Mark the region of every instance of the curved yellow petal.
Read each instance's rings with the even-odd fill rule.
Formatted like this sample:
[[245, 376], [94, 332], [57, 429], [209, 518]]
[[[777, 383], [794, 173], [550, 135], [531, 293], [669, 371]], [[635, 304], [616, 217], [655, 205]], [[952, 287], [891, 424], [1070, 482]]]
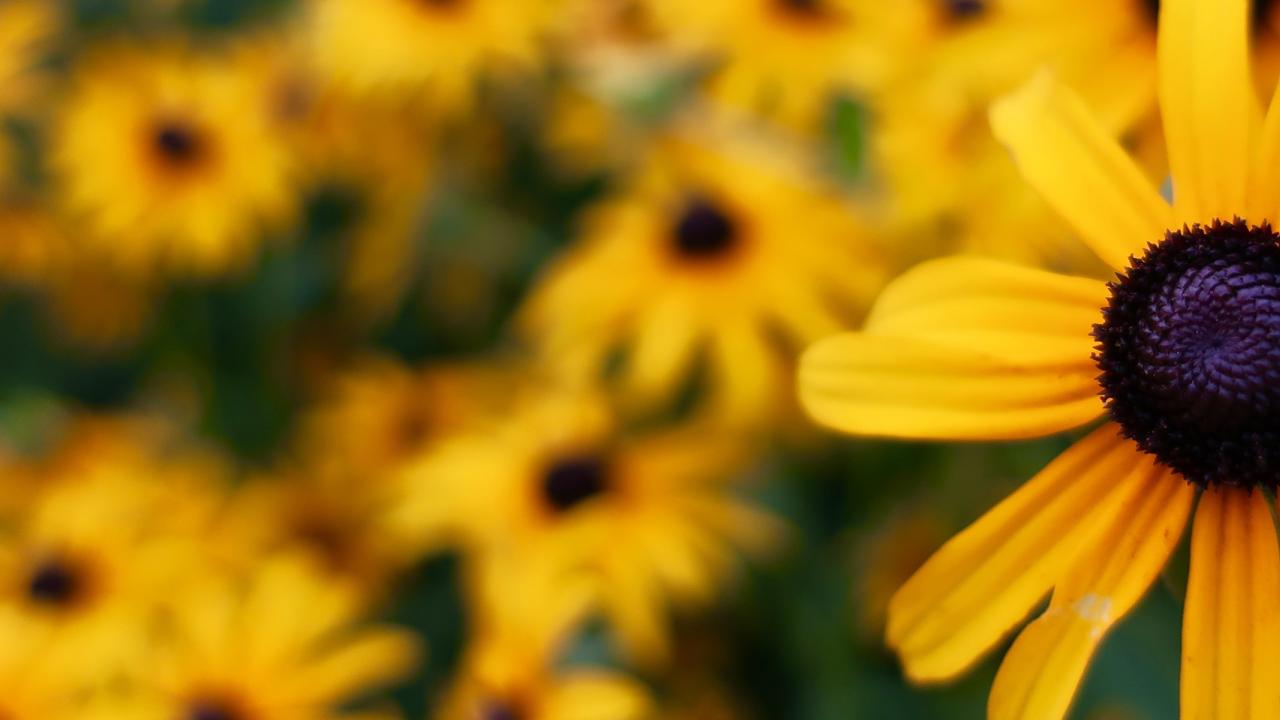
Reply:
[[1055, 81], [1047, 72], [1030, 80], [1022, 89], [994, 105], [990, 113], [994, 136], [1009, 148], [1023, 176], [1062, 217], [1074, 226], [1085, 242], [1105, 261], [1116, 268], [1127, 267], [1130, 256], [1141, 251], [1148, 243], [1158, 242], [1173, 222], [1170, 208], [1125, 151], [1073, 93]]
[[908, 676], [918, 681], [941, 681], [961, 672], [979, 658], [1030, 612], [1141, 488], [1141, 480], [1151, 473], [1151, 462], [1130, 443], [1119, 436], [1113, 424], [1102, 427], [1064, 453], [1028, 483], [942, 547], [894, 596], [888, 608], [887, 642], [899, 653]]
[[868, 320], [865, 332], [834, 336], [812, 346], [802, 358], [798, 376], [800, 399], [807, 410], [817, 421], [848, 433], [924, 439], [1000, 439], [1042, 436], [1088, 423], [1102, 414], [1093, 360], [1092, 325], [1097, 322], [1108, 291], [1103, 283], [979, 259], [951, 258], [926, 263], [905, 274], [885, 291]]
[[1181, 715], [1184, 720], [1223, 720], [1280, 718], [1280, 692], [1275, 681], [1280, 668], [1280, 552], [1269, 506], [1261, 490], [1213, 489], [1204, 492], [1195, 516], [1191, 546], [1191, 563], [1184, 613], [1181, 682]]
[[1214, 219], [1228, 219], [1245, 213], [1253, 143], [1259, 122], [1259, 109], [1251, 81], [1249, 61], [1249, 0], [1165, 0], [1161, 4], [1158, 44], [1159, 96], [1172, 174], [1174, 202], [1179, 221], [1206, 223]]
[[1075, 277], [977, 257], [949, 257], [922, 263], [899, 277], [882, 292], [864, 326], [867, 333], [942, 342], [964, 348], [981, 347], [1006, 358], [1035, 362], [1090, 361], [1096, 343], [1091, 328], [1102, 320], [1101, 310], [1110, 295], [1105, 283], [1094, 279]]
[[1064, 717], [1093, 653], [1109, 629], [1136, 604], [1160, 572], [1183, 533], [1195, 494], [1193, 486], [1166, 469], [1150, 467], [1146, 476], [1137, 480], [1141, 486], [1095, 541], [1089, 551], [1080, 556], [1067, 578], [1055, 587], [1050, 607], [1021, 633], [1002, 662], [990, 695], [988, 717], [992, 720], [1023, 718], [1051, 719]]

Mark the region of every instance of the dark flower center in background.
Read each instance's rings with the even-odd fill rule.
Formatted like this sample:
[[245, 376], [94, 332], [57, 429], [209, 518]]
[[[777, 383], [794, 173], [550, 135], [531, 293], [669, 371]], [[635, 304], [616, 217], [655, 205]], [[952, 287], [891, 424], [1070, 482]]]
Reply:
[[966, 20], [974, 18], [984, 13], [987, 8], [987, 0], [942, 0], [950, 17], [955, 20]]
[[451, 10], [458, 9], [468, 1], [466, 0], [415, 0], [430, 9], [435, 10]]
[[183, 168], [192, 166], [202, 159], [206, 150], [205, 143], [200, 133], [189, 124], [178, 121], [168, 121], [158, 124], [154, 130], [152, 141], [155, 152], [168, 167]]
[[1168, 233], [1162, 244], [1152, 246], [1110, 285], [1111, 295], [1102, 323], [1094, 327], [1101, 386], [1110, 414], [1141, 449], [1198, 485], [1275, 486], [1280, 478], [1280, 237], [1267, 225], [1252, 227], [1240, 220]]
[[563, 458], [553, 463], [547, 470], [543, 480], [542, 490], [544, 499], [551, 508], [558, 512], [565, 512], [606, 490], [608, 485], [608, 469], [604, 460], [598, 456], [582, 455]]
[[55, 559], [44, 561], [37, 565], [29, 577], [27, 588], [28, 596], [34, 601], [45, 605], [63, 607], [71, 605], [81, 598], [85, 589], [83, 579], [77, 569], [66, 561]]
[[184, 720], [248, 720], [248, 716], [243, 712], [232, 705], [218, 701], [210, 700], [200, 700], [191, 704], [188, 709]]
[[702, 260], [720, 257], [736, 246], [739, 233], [734, 221], [714, 204], [702, 199], [696, 199], [689, 202], [676, 224], [673, 233], [674, 248], [681, 257], [693, 260]]
[[508, 702], [493, 702], [485, 705], [480, 715], [480, 720], [523, 720], [525, 714], [515, 705]]
[[827, 16], [828, 12], [824, 0], [774, 0], [776, 7], [787, 15], [804, 19], [821, 19]]

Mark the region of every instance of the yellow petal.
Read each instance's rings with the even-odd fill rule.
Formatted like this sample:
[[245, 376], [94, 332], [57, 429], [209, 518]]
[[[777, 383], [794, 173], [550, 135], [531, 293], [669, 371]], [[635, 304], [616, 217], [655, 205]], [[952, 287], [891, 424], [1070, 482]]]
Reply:
[[1255, 157], [1253, 178], [1250, 187], [1250, 199], [1248, 219], [1256, 223], [1264, 219], [1269, 220], [1274, 226], [1280, 218], [1280, 84], [1278, 84], [1272, 98], [1262, 127], [1258, 150]]
[[1184, 720], [1222, 720], [1280, 718], [1280, 691], [1275, 683], [1280, 666], [1280, 557], [1272, 515], [1262, 492], [1237, 489], [1211, 490], [1204, 492], [1195, 516], [1191, 546], [1191, 563], [1184, 614], [1181, 692], [1181, 715]]
[[1117, 268], [1127, 267], [1130, 255], [1161, 239], [1173, 220], [1170, 209], [1134, 162], [1077, 97], [1044, 72], [1031, 80], [1019, 91], [994, 105], [990, 114], [995, 137], [1009, 148], [1023, 176], [1062, 217], [1074, 226], [1088, 245], [1105, 261]]
[[1184, 531], [1194, 497], [1194, 487], [1168, 470], [1150, 467], [1147, 476], [1139, 480], [1141, 486], [1077, 562], [1065, 580], [1056, 585], [1050, 607], [1021, 633], [1002, 663], [990, 696], [988, 715], [992, 720], [1008, 718], [1063, 718], [1091, 658], [1107, 631], [1134, 606], [1158, 575]]
[[635, 339], [625, 370], [625, 381], [628, 389], [640, 403], [650, 403], [664, 398], [675, 388], [692, 364], [698, 349], [701, 331], [679, 297], [656, 300], [652, 308], [638, 319], [635, 331]]
[[639, 683], [624, 676], [594, 671], [579, 670], [567, 672], [559, 684], [551, 690], [541, 716], [558, 720], [639, 720], [648, 716], [651, 704], [648, 696]]
[[895, 280], [880, 296], [864, 327], [868, 333], [944, 342], [963, 348], [982, 347], [1004, 358], [1031, 361], [1090, 363], [1096, 342], [1092, 336], [1092, 326], [1102, 320], [1101, 311], [1110, 293], [1103, 282], [974, 257], [952, 257], [922, 263]]
[[1259, 109], [1252, 87], [1249, 63], [1249, 0], [1165, 0], [1161, 5], [1158, 46], [1159, 97], [1172, 174], [1175, 208], [1180, 221], [1205, 223], [1213, 219], [1228, 219], [1245, 213], [1252, 144], [1257, 132]]
[[1107, 290], [1100, 282], [977, 259], [951, 258], [922, 264], [888, 287], [868, 320], [867, 331], [836, 336], [817, 343], [802, 358], [799, 373], [800, 399], [810, 414], [820, 422], [849, 433], [925, 439], [1002, 439], [1040, 436], [1085, 424], [1102, 414], [1093, 360], [1092, 325], [1098, 321]]
[[889, 605], [887, 641], [899, 653], [908, 676], [918, 681], [944, 680], [966, 669], [1027, 615], [1141, 486], [1140, 480], [1150, 474], [1151, 462], [1129, 442], [1121, 438], [1112, 424], [1102, 427], [1064, 453], [1028, 483], [942, 547], [895, 595]]

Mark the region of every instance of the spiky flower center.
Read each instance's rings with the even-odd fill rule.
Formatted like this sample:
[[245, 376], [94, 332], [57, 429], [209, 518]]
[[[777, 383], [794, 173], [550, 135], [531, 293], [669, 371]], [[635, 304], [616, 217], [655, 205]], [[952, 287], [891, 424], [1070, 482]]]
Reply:
[[672, 232], [672, 244], [677, 255], [684, 260], [703, 261], [718, 258], [727, 254], [738, 244], [740, 233], [736, 222], [728, 213], [712, 202], [701, 198], [696, 198], [689, 201], [678, 218]]
[[550, 464], [543, 477], [542, 486], [542, 496], [547, 505], [556, 512], [563, 513], [606, 491], [609, 484], [609, 473], [606, 461], [597, 455], [576, 455], [562, 458]]
[[1094, 327], [1102, 393], [1112, 416], [1141, 449], [1198, 485], [1275, 486], [1280, 478], [1280, 237], [1267, 225], [1255, 226], [1236, 220], [1169, 232], [1160, 244], [1152, 246], [1110, 285], [1111, 295], [1102, 323]]

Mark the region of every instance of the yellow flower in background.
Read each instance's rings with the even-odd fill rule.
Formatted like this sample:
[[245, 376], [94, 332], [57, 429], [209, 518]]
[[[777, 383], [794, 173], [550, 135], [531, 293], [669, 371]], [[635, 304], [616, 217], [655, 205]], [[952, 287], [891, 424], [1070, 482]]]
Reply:
[[697, 608], [713, 599], [732, 571], [737, 549], [760, 555], [779, 545], [783, 531], [778, 519], [738, 497], [733, 482], [742, 465], [738, 440], [690, 428], [635, 438], [623, 434], [608, 407], [596, 398], [567, 393], [536, 396], [516, 405], [503, 423], [443, 441], [404, 471], [405, 495], [392, 518], [410, 540], [423, 548], [450, 540], [480, 560], [513, 552], [524, 558], [550, 557], [552, 566], [585, 571], [598, 588], [602, 608], [628, 655], [644, 663], [662, 662], [670, 650], [665, 617], [668, 609]]
[[[173, 586], [200, 574], [196, 541], [214, 505], [215, 490], [202, 462], [133, 456], [144, 448], [125, 447], [81, 459], [75, 457], [81, 448], [69, 443], [44, 469], [31, 471], [25, 479], [40, 485], [15, 517], [7, 518], [5, 535], [0, 540], [0, 605], [20, 612], [25, 619], [46, 628], [46, 653], [70, 682], [88, 683], [137, 661], [147, 645], [146, 631], [154, 614], [167, 603]], [[124, 436], [106, 439], [108, 443], [132, 442]]]
[[288, 152], [266, 114], [258, 112], [261, 80], [231, 53], [113, 48], [93, 55], [78, 69], [73, 88], [62, 109], [53, 143], [51, 166], [62, 184], [61, 193], [67, 210], [84, 222], [84, 230], [75, 236], [83, 251], [134, 273], [149, 273], [161, 269], [196, 275], [214, 275], [241, 267], [252, 259], [265, 231], [291, 219], [295, 203]]
[[653, 407], [669, 401], [700, 367], [705, 367], [710, 408], [735, 422], [757, 423], [786, 402], [784, 388], [793, 349], [854, 322], [885, 279], [885, 265], [848, 203], [809, 181], [782, 151], [744, 136], [718, 136], [715, 145], [698, 145], [705, 137], [693, 135], [667, 139], [654, 149], [650, 163], [630, 187], [588, 212], [578, 243], [552, 264], [521, 310], [520, 326], [549, 365], [573, 378], [600, 376], [615, 351], [624, 350], [621, 386], [640, 405]]
[[306, 7], [305, 31], [314, 62], [324, 77], [339, 85], [358, 92], [387, 94], [430, 101], [433, 113], [448, 115], [466, 112], [474, 102], [479, 81], [485, 77], [527, 71], [539, 63], [540, 45], [550, 30], [557, 4], [551, 0], [309, 0]]
[[[882, 42], [887, 42], [898, 19], [875, 8], [876, 3], [863, 0], [707, 0], [699, 3], [680, 0], [647, 0], [658, 27], [678, 49], [702, 54], [712, 69], [708, 90], [716, 99], [738, 109], [775, 118], [789, 126], [812, 132], [820, 123], [828, 102], [837, 94], [850, 94], [884, 83], [895, 63]], [[887, 26], [878, 22], [884, 18], [891, 21]]]
[[304, 417], [299, 434], [297, 454], [325, 472], [342, 478], [356, 479], [374, 493], [384, 493], [389, 479], [408, 461], [417, 457], [430, 443], [492, 417], [495, 411], [505, 405], [516, 381], [499, 366], [481, 363], [411, 367], [388, 357], [369, 357], [326, 379], [322, 396]]
[[1280, 553], [1269, 495], [1277, 484], [1276, 362], [1279, 357], [1280, 239], [1269, 224], [1280, 216], [1280, 102], [1273, 102], [1264, 119], [1252, 86], [1248, 53], [1249, 5], [1243, 0], [1167, 0], [1160, 5], [1159, 97], [1172, 175], [1171, 206], [1078, 97], [1048, 76], [1041, 76], [992, 110], [994, 132], [1009, 148], [1025, 177], [1119, 275], [1111, 284], [970, 258], [939, 259], [911, 271], [884, 291], [863, 331], [823, 341], [807, 352], [800, 371], [801, 398], [814, 418], [847, 432], [895, 437], [964, 440], [1033, 437], [1105, 421], [1018, 491], [939, 550], [890, 603], [887, 635], [911, 679], [937, 682], [961, 673], [1014, 629], [1052, 591], [1048, 609], [1019, 633], [997, 676], [989, 704], [990, 717], [1060, 717], [1066, 712], [1091, 657], [1108, 630], [1136, 604], [1161, 570], [1194, 513], [1182, 640], [1182, 717], [1274, 717], [1280, 713], [1270, 676], [1280, 664], [1280, 619], [1272, 601], [1280, 591]]
[[588, 585], [579, 578], [566, 578], [548, 568], [545, 559], [522, 559], [500, 555], [486, 559], [468, 574], [466, 587], [473, 609], [472, 638], [460, 671], [437, 716], [442, 720], [504, 719], [537, 720], [640, 720], [651, 716], [651, 701], [640, 683], [608, 668], [565, 666], [561, 657], [571, 636], [590, 615], [593, 597]]
[[327, 583], [306, 563], [292, 556], [263, 557], [247, 578], [216, 577], [181, 588], [169, 625], [155, 642], [149, 662], [130, 668], [145, 691], [137, 703], [153, 710], [140, 714], [150, 718], [328, 718], [350, 720], [378, 717], [396, 718], [396, 713], [344, 710], [344, 704], [371, 690], [403, 678], [415, 668], [420, 651], [412, 633], [390, 626], [362, 626], [356, 601], [344, 588]]

